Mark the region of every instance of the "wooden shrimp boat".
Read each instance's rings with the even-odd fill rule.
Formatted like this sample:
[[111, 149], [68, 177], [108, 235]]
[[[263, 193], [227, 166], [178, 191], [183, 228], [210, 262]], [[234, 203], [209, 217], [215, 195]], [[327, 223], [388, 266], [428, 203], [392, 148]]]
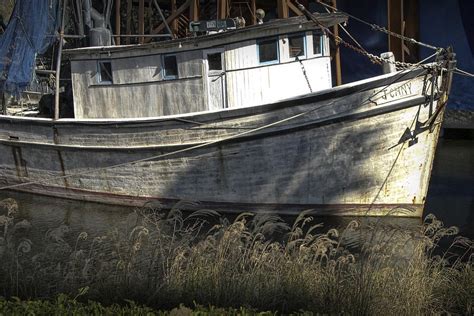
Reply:
[[435, 63], [416, 66], [332, 88], [328, 38], [322, 30], [346, 20], [343, 14], [320, 14], [317, 24], [302, 17], [292, 18], [190, 38], [140, 45], [91, 47], [64, 51], [71, 62], [74, 118], [59, 119], [0, 116], [0, 188], [65, 198], [114, 204], [141, 206], [150, 201], [158, 201], [166, 208], [181, 200], [199, 202], [185, 204], [187, 208], [210, 208], [227, 212], [264, 211], [292, 214], [309, 209], [320, 215], [390, 215], [420, 217], [423, 210], [441, 122], [451, 83], [452, 54], [441, 51]]

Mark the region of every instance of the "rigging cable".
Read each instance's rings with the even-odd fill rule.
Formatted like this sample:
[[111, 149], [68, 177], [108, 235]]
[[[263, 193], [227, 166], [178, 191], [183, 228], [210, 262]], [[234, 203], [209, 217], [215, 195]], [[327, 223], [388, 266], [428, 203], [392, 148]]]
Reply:
[[458, 68], [456, 68], [452, 71], [456, 74], [468, 77], [474, 78], [474, 74], [468, 72]]
[[[359, 43], [341, 23], [338, 23], [339, 27], [345, 32], [356, 45], [366, 53], [368, 53], [366, 49]], [[331, 13], [331, 11], [327, 8], [325, 8], [328, 13]]]

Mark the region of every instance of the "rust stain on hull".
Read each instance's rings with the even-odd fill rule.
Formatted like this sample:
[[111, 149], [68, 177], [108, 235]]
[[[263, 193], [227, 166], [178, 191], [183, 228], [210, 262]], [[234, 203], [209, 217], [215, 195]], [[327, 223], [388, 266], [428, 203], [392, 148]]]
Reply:
[[19, 178], [23, 178], [28, 177], [28, 173], [26, 165], [26, 161], [23, 159], [21, 147], [12, 147], [12, 151], [15, 163], [16, 170], [18, 179]]
[[58, 158], [61, 170], [62, 176], [63, 174], [63, 178], [64, 186], [67, 188], [69, 188], [69, 185], [68, 180], [66, 176], [64, 160], [62, 156], [61, 150], [60, 152], [58, 149], [57, 154], [58, 152]]

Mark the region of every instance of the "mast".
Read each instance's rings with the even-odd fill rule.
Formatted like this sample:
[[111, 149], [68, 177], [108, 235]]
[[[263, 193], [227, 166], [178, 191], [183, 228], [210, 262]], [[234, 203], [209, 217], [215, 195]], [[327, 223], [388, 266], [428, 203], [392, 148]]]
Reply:
[[60, 119], [59, 118], [59, 113], [60, 107], [59, 109], [60, 78], [61, 62], [62, 58], [62, 54], [64, 35], [65, 14], [68, 0], [63, 0], [63, 7], [61, 25], [59, 37], [59, 47], [57, 59], [56, 70], [55, 100], [54, 115], [54, 120]]
[[[336, 47], [335, 48], [335, 60], [336, 80], [336, 85], [339, 86], [342, 84], [342, 74], [341, 65], [340, 48], [340, 44], [338, 40], [335, 40]], [[333, 30], [335, 37], [338, 38], [339, 36], [339, 28], [337, 23], [335, 26], [334, 24]], [[332, 6], [337, 9], [337, 0], [332, 0]]]

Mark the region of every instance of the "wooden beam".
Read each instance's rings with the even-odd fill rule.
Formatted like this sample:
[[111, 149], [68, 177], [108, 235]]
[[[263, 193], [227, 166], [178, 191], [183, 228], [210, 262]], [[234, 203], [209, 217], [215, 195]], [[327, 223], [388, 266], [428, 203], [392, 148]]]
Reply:
[[[178, 17], [187, 9], [188, 9], [192, 2], [196, 0], [187, 0], [186, 2], [177, 9], [175, 13], [171, 14], [167, 19], [166, 17], [166, 21], [168, 24], [170, 23]], [[151, 34], [156, 34], [162, 31], [166, 27], [165, 23], [161, 23], [160, 25], [151, 31]], [[149, 41], [152, 39], [150, 38], [146, 40]]]
[[[127, 3], [127, 14], [126, 29], [126, 33], [127, 35], [131, 35], [132, 34], [131, 29], [132, 10], [132, 0], [128, 0]], [[126, 40], [126, 44], [130, 44], [130, 37], [127, 37]]]
[[153, 2], [152, 0], [148, 0], [148, 21], [149, 29], [151, 30], [153, 26]]
[[[404, 18], [405, 22], [404, 31], [404, 35], [410, 38], [419, 39], [419, 0], [411, 0], [404, 3]], [[405, 62], [414, 63], [418, 62], [420, 60], [419, 51], [419, 46], [415, 44], [408, 42], [404, 41], [404, 58]]]
[[[336, 85], [338, 86], [342, 84], [342, 71], [341, 67], [340, 48], [340, 43], [336, 40], [335, 56], [336, 80]], [[337, 39], [339, 35], [339, 31], [337, 23], [333, 28], [333, 33]], [[337, 9], [337, 0], [332, 0], [332, 6]]]
[[[177, 37], [178, 33], [178, 21], [179, 20], [175, 19], [171, 22], [171, 29], [172, 31], [174, 36]], [[171, 15], [173, 15], [176, 13], [177, 9], [177, 5], [176, 0], [171, 0], [171, 5], [170, 3], [171, 9]]]
[[287, 1], [289, 2], [287, 3], [289, 8], [292, 12], [293, 11], [296, 15], [301, 16], [304, 14], [290, 1]]
[[153, 2], [160, 16], [161, 22], [162, 20], [164, 24], [168, 34], [169, 36], [170, 34], [171, 38], [173, 37], [173, 33], [169, 26], [170, 25], [166, 22], [166, 18], [165, 18], [163, 13], [159, 5], [157, 0], [153, 0]]
[[289, 16], [289, 11], [288, 4], [288, 0], [277, 0], [278, 12], [278, 18], [282, 19], [290, 17]]
[[226, 0], [219, 0], [221, 1], [217, 1], [217, 19], [226, 19], [228, 16], [228, 1]]
[[[144, 0], [139, 0], [138, 19], [138, 33], [139, 35], [143, 35], [144, 33], [144, 24], [145, 26], [144, 15], [145, 7]], [[139, 43], [142, 44], [144, 43], [144, 37], [139, 37]]]
[[[121, 18], [120, 14], [121, 4], [121, 0], [116, 0], [115, 3], [115, 34], [121, 35]], [[121, 38], [118, 36], [116, 37], [115, 38], [115, 43], [116, 45], [120, 45]]]
[[[400, 34], [404, 35], [403, 24], [404, 19], [403, 12], [403, 0], [388, 0], [387, 6], [388, 10], [388, 30]], [[388, 35], [388, 43], [389, 51], [393, 52], [396, 60], [404, 62], [405, 61], [403, 47], [403, 41], [396, 37]]]
[[253, 25], [257, 24], [256, 13], [256, 0], [251, 0], [251, 24]]
[[191, 1], [190, 16], [190, 20], [193, 21], [199, 21], [200, 14], [199, 7], [199, 0], [193, 0]]

